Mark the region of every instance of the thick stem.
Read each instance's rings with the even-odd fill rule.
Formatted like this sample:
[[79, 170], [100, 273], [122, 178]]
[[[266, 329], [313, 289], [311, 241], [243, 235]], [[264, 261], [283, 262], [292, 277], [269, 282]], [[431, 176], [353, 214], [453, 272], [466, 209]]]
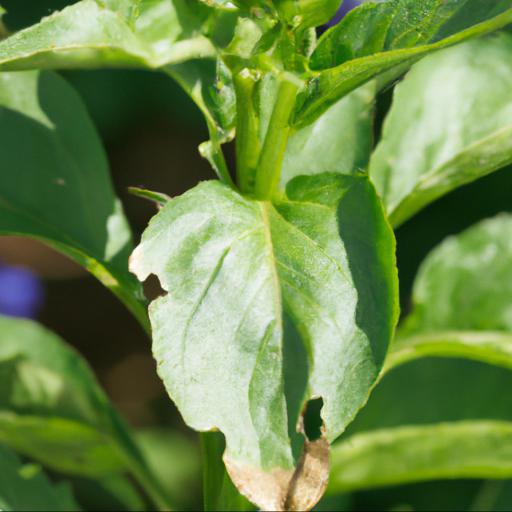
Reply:
[[257, 80], [251, 72], [247, 69], [243, 69], [241, 72], [235, 75], [234, 79], [237, 101], [236, 155], [237, 161], [237, 179], [240, 190], [244, 193], [249, 193], [253, 191], [255, 183], [255, 178], [261, 146], [259, 135], [259, 120], [258, 113], [254, 105], [254, 91]]
[[276, 101], [260, 156], [256, 178], [255, 191], [256, 196], [261, 199], [268, 199], [272, 197], [279, 183], [282, 165], [288, 140], [290, 129], [290, 118], [293, 112], [299, 87], [295, 78], [284, 74], [280, 78], [280, 83]]

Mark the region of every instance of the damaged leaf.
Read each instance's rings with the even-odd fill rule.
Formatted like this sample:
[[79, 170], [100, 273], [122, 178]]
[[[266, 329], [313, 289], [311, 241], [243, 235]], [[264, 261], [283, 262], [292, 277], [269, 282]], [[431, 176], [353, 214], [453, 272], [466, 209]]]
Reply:
[[[397, 280], [394, 255], [394, 237], [367, 177], [326, 174], [294, 179], [287, 186], [286, 197], [273, 203], [246, 198], [219, 182], [206, 182], [167, 204], [150, 224], [131, 260], [131, 268], [142, 281], [154, 273], [168, 294], [151, 303], [150, 312], [153, 330], [153, 349], [161, 378], [187, 423], [198, 431], [221, 430], [226, 438], [225, 463], [237, 488], [263, 510], [310, 509], [321, 495], [328, 475], [328, 444], [338, 437], [366, 400], [382, 366], [397, 317]], [[317, 440], [304, 440], [301, 415], [310, 399], [322, 397], [323, 436]]]

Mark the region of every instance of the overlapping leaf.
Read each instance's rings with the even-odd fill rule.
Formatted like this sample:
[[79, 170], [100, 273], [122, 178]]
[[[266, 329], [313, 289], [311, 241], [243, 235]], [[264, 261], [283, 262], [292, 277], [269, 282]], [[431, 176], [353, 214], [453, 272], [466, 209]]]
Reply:
[[[502, 454], [506, 453], [510, 429], [512, 402], [511, 395], [503, 391], [512, 387], [512, 351], [510, 313], [512, 290], [509, 285], [512, 256], [512, 217], [504, 214], [474, 226], [461, 235], [450, 238], [433, 251], [423, 265], [415, 285], [413, 314], [406, 321], [390, 351], [386, 367], [387, 373], [353, 426], [357, 433], [333, 450], [333, 492], [362, 488], [444, 478], [510, 478], [510, 468], [503, 464]], [[404, 428], [400, 425], [425, 425]]]
[[0, 234], [29, 236], [44, 241], [84, 266], [125, 302], [142, 323], [146, 322], [146, 314], [140, 286], [128, 271], [128, 257], [132, 247], [130, 231], [120, 203], [115, 195], [109, 175], [107, 159], [98, 136], [80, 99], [62, 78], [49, 72], [0, 73], [0, 146], [3, 168], [0, 178]]
[[384, 126], [383, 138], [372, 157], [370, 172], [395, 225], [399, 225], [427, 204], [453, 189], [503, 167], [512, 161], [512, 91], [508, 85], [512, 80], [512, 36], [506, 32], [472, 41], [430, 57], [416, 65], [404, 81], [396, 87], [393, 106]]
[[[143, 281], [149, 274], [156, 274], [168, 295], [155, 301], [150, 308], [154, 337], [154, 352], [161, 377], [188, 424], [198, 430], [220, 429], [226, 435], [227, 449], [224, 457], [231, 475], [240, 490], [261, 507], [274, 510], [286, 505], [304, 510], [318, 499], [327, 476], [325, 439], [306, 444], [305, 459], [294, 479], [294, 488], [289, 487], [301, 449], [300, 418], [309, 399], [322, 396], [324, 403], [322, 411], [326, 439], [331, 442], [339, 435], [365, 401], [382, 364], [396, 319], [396, 276], [394, 266], [394, 240], [367, 177], [334, 175], [296, 178], [287, 186], [287, 198], [274, 204], [247, 199], [219, 183], [207, 182], [169, 203], [151, 223], [132, 257], [131, 267]], [[309, 470], [315, 459], [310, 490], [300, 472]]]
[[335, 102], [370, 79], [384, 72], [388, 73], [388, 80], [402, 73], [417, 60], [432, 52], [499, 29], [512, 22], [512, 0], [493, 0], [483, 3], [479, 0], [452, 0], [448, 2], [440, 2], [433, 0], [391, 0], [370, 4], [365, 4], [351, 12], [341, 24], [327, 32], [320, 41], [311, 61], [313, 68], [307, 88], [296, 114], [296, 125], [310, 124]]
[[29, 464], [22, 464], [16, 454], [0, 443], [0, 508], [4, 511], [18, 511], [22, 510], [45, 511], [51, 510], [56, 512], [63, 511], [75, 511], [79, 509], [68, 486], [64, 484], [54, 485], [45, 475], [38, 466]]

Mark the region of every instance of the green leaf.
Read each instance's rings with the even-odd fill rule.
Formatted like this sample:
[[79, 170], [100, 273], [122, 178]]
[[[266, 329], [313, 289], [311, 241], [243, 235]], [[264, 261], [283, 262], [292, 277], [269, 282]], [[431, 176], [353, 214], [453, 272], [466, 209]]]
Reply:
[[512, 247], [510, 243], [512, 236], [512, 214], [501, 214], [493, 218], [480, 222], [459, 235], [448, 238], [431, 253], [422, 265], [415, 283], [413, 294], [414, 308], [403, 329], [404, 334], [449, 330], [491, 330], [512, 333], [512, 319], [510, 315], [510, 305], [512, 297]]
[[503, 479], [512, 477], [512, 423], [492, 421], [467, 421], [424, 426], [401, 427], [356, 435], [333, 447], [331, 461], [331, 479], [328, 492], [332, 494], [391, 485], [433, 480], [474, 478]]
[[379, 2], [367, 2], [352, 11], [337, 25], [325, 33], [320, 39], [311, 59], [311, 68], [317, 70], [334, 67], [351, 60], [393, 50], [412, 47], [437, 41], [497, 16], [512, 7], [510, 0], [450, 0], [442, 2], [435, 0], [383, 0]]
[[[512, 23], [512, 5], [511, 0], [501, 2], [497, 11], [492, 10], [490, 14], [499, 13], [490, 19], [483, 13], [482, 17], [476, 17], [471, 14], [468, 15], [469, 24], [465, 29], [458, 32], [444, 34], [442, 39], [414, 46], [416, 37], [409, 38], [405, 37], [402, 41], [408, 41], [412, 47], [408, 47], [382, 51], [364, 56], [348, 60], [339, 65], [323, 70], [310, 71], [308, 85], [298, 106], [295, 117], [295, 125], [302, 126], [309, 124], [319, 117], [326, 110], [344, 96], [379, 74], [388, 73], [387, 80], [397, 77], [418, 60], [430, 53], [461, 42], [467, 39], [477, 37], [492, 32]], [[370, 22], [368, 32], [374, 35], [374, 26]], [[471, 6], [462, 7], [467, 14], [472, 12]], [[426, 1], [418, 2], [414, 0], [414, 4], [423, 5]], [[454, 29], [462, 27], [458, 24]], [[381, 21], [378, 16], [376, 22]], [[436, 0], [435, 5], [440, 5]], [[356, 26], [355, 31], [359, 30]]]
[[393, 223], [398, 226], [426, 205], [455, 188], [503, 167], [512, 161], [512, 94], [508, 85], [512, 80], [512, 35], [501, 33], [483, 39], [472, 41], [429, 57], [415, 66], [405, 80], [397, 86], [392, 108], [384, 126], [383, 137], [371, 160], [370, 173], [386, 205]]
[[30, 321], [4, 317], [0, 317], [0, 387], [2, 391], [0, 398], [0, 441], [49, 467], [61, 472], [95, 478], [130, 472], [142, 483], [148, 492], [152, 493], [152, 488], [147, 489], [148, 470], [144, 460], [124, 424], [98, 385], [90, 369], [82, 359], [57, 336]]
[[353, 174], [367, 169], [373, 144], [373, 114], [375, 90], [375, 84], [371, 83], [355, 91], [342, 99], [328, 110], [312, 124], [307, 126], [292, 133], [289, 139], [282, 168], [281, 183], [284, 185], [296, 176], [319, 174], [327, 172], [335, 172], [343, 174]]
[[131, 234], [119, 200], [117, 199], [110, 179], [107, 159], [98, 136], [80, 99], [67, 83], [57, 75], [46, 72], [0, 73], [0, 150], [6, 171], [0, 175], [0, 235], [23, 235], [41, 240], [70, 257], [85, 267], [124, 302], [144, 325], [147, 319], [141, 287], [128, 271], [128, 258], [132, 247]]
[[463, 358], [512, 369], [512, 334], [493, 331], [447, 331], [445, 332], [434, 332], [407, 337], [399, 337], [393, 344], [388, 355], [384, 373], [398, 366], [420, 358], [432, 357]]
[[311, 398], [323, 397], [322, 416], [327, 441], [336, 439], [364, 403], [383, 363], [397, 316], [397, 290], [393, 236], [372, 187], [365, 176], [332, 175], [297, 178], [288, 184], [286, 198], [272, 203], [245, 198], [218, 182], [206, 182], [169, 203], [151, 222], [131, 260], [131, 268], [142, 281], [154, 273], [168, 294], [149, 306], [154, 336], [153, 349], [161, 377], [188, 424], [199, 431], [221, 430], [226, 437], [225, 461], [231, 476], [240, 491], [263, 509], [282, 508], [285, 501], [302, 509], [313, 506], [328, 468], [320, 463], [312, 473], [314, 491], [304, 493], [309, 501], [294, 501], [306, 483], [302, 477], [315, 457], [326, 462], [325, 440], [306, 442], [305, 459], [294, 478], [295, 492], [289, 486], [303, 441], [297, 431], [304, 407]]
[[156, 68], [214, 54], [214, 46], [199, 32], [203, 18], [187, 7], [184, 0], [141, 0], [135, 8], [133, 2], [110, 0], [83, 0], [45, 18], [39, 23], [15, 34], [0, 43], [0, 69], [9, 71], [32, 68], [47, 68], [123, 66], [140, 66]]
[[217, 73], [217, 50], [214, 44], [227, 44], [234, 25], [235, 15], [227, 11], [218, 12], [195, 1], [183, 0], [142, 0], [136, 3], [131, 0], [82, 0], [45, 18], [41, 22], [15, 34], [0, 43], [0, 70], [8, 70], [116, 67], [140, 67], [163, 70], [177, 80], [191, 96], [206, 116], [209, 124], [220, 131], [222, 140], [227, 139], [234, 123], [227, 73]]
[[53, 484], [46, 476], [39, 467], [33, 464], [22, 464], [17, 455], [6, 447], [0, 444], [0, 508], [4, 511], [17, 511], [22, 510], [45, 511], [51, 510], [56, 512], [63, 511], [76, 511], [80, 510], [71, 493], [69, 485], [65, 484]]

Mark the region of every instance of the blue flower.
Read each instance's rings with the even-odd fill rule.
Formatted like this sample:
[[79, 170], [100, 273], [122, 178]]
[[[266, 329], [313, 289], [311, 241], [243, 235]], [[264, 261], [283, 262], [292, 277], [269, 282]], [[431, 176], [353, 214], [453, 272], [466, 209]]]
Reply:
[[44, 296], [43, 286], [40, 279], [34, 273], [27, 269], [20, 267], [9, 266], [0, 264], [0, 314], [17, 317], [30, 318], [35, 318], [43, 302]]

